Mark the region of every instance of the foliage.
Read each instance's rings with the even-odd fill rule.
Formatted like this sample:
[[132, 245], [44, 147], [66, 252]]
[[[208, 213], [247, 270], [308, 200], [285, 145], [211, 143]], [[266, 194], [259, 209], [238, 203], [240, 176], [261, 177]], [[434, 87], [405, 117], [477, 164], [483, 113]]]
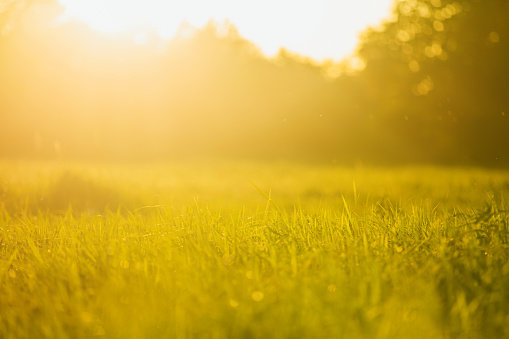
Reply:
[[396, 20], [385, 24], [382, 29], [366, 31], [358, 53], [366, 61], [367, 67], [361, 76], [368, 91], [363, 109], [386, 123], [387, 129], [402, 136], [405, 140], [444, 158], [454, 156], [489, 164], [497, 164], [506, 155], [505, 150], [509, 147], [507, 113], [509, 102], [503, 85], [509, 75], [509, 68], [506, 61], [509, 54], [509, 25], [506, 19], [509, 14], [509, 4], [505, 1], [494, 0], [476, 1], [429, 0], [423, 1], [409, 0], [398, 2]]
[[77, 22], [54, 25], [62, 10], [51, 1], [22, 11], [15, 29], [0, 38], [0, 157], [149, 161], [199, 156], [252, 158], [372, 164], [419, 163], [466, 164], [501, 167], [509, 163], [508, 98], [506, 90], [509, 25], [507, 19], [509, 7], [506, 1], [405, 0], [396, 2], [394, 20], [363, 33], [357, 56], [365, 66], [364, 70], [353, 73], [346, 62], [340, 64], [330, 61], [320, 64], [283, 50], [276, 58], [268, 59], [251, 43], [242, 38], [232, 25], [210, 24], [198, 30], [183, 25], [173, 41], [161, 41], [153, 31], [146, 31], [147, 43], [140, 46], [133, 41], [134, 31], [110, 36], [96, 32]]

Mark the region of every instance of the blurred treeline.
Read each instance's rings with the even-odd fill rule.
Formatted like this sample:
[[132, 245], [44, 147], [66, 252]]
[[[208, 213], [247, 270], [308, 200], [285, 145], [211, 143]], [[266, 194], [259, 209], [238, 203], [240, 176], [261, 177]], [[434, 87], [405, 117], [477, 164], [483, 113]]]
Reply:
[[53, 24], [63, 10], [50, 0], [13, 10], [7, 9], [0, 15], [2, 31], [0, 38], [0, 157], [88, 159], [93, 160], [165, 160], [185, 156], [207, 156], [334, 161], [342, 163], [433, 163], [501, 166], [509, 164], [509, 0], [468, 0], [459, 2], [447, 0], [396, 1], [394, 18], [380, 27], [365, 32], [357, 51], [364, 67], [354, 72], [347, 61], [318, 63], [282, 50], [276, 58], [266, 59], [254, 45], [240, 37], [233, 25], [209, 25], [197, 31], [183, 24], [177, 37], [170, 41], [160, 40], [155, 33], [147, 30], [135, 40], [131, 31], [113, 37], [91, 30], [85, 24], [74, 22]]

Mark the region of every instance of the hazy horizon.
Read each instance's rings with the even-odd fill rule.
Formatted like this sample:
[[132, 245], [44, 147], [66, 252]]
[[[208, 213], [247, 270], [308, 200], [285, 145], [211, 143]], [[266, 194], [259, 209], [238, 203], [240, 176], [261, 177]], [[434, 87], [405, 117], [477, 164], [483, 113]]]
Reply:
[[179, 2], [140, 1], [100, 1], [101, 11], [97, 10], [98, 3], [92, 1], [70, 0], [58, 0], [66, 10], [59, 19], [62, 22], [73, 20], [80, 20], [92, 28], [107, 34], [113, 35], [128, 31], [132, 32], [139, 43], [143, 43], [143, 33], [148, 28], [155, 30], [164, 40], [174, 37], [181, 23], [186, 22], [199, 29], [211, 20], [220, 23], [227, 21], [237, 27], [240, 35], [258, 46], [266, 56], [272, 57], [282, 48], [320, 62], [329, 59], [338, 61], [353, 54], [358, 42], [359, 34], [369, 26], [375, 26], [392, 16], [393, 0], [362, 0], [348, 3], [329, 0], [311, 1], [307, 0], [293, 1], [237, 1], [233, 2], [228, 0]]

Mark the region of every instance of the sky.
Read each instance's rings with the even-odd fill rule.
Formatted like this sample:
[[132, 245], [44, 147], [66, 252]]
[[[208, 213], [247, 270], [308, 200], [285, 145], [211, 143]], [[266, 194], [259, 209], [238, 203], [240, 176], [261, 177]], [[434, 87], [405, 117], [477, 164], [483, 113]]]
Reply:
[[[149, 27], [155, 29], [162, 38], [171, 39], [175, 34], [183, 20], [198, 28], [201, 27], [211, 19], [219, 23], [227, 20], [238, 28], [240, 35], [258, 45], [267, 56], [274, 56], [282, 46], [292, 52], [307, 56], [319, 61], [327, 59], [340, 60], [354, 52], [358, 39], [358, 35], [368, 26], [375, 26], [390, 16], [393, 0], [173, 0], [58, 0], [67, 9], [60, 20], [65, 21], [76, 19], [86, 22], [89, 26], [106, 34], [114, 34]], [[138, 42], [142, 41], [137, 35]]]

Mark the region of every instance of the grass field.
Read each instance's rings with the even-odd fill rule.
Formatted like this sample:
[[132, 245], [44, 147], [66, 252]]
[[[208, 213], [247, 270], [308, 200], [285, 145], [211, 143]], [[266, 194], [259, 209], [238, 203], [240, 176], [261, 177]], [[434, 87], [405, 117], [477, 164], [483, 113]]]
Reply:
[[100, 165], [1, 161], [0, 167], [0, 338], [318, 338], [509, 338], [509, 216], [505, 199], [509, 192], [509, 171], [483, 169], [419, 167], [377, 168], [250, 162], [211, 162], [189, 161], [163, 165]]

